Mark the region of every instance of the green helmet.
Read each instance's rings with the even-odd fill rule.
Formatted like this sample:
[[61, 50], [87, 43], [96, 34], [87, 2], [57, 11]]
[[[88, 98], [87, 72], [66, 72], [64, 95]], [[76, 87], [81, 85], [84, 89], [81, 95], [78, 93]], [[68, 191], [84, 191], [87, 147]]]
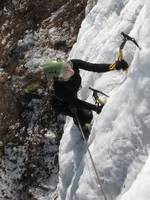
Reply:
[[65, 75], [67, 70], [67, 66], [65, 61], [61, 60], [51, 60], [49, 61], [45, 64], [43, 65], [44, 71], [45, 75], [46, 73], [47, 78], [50, 78], [51, 79], [55, 77], [60, 77]]

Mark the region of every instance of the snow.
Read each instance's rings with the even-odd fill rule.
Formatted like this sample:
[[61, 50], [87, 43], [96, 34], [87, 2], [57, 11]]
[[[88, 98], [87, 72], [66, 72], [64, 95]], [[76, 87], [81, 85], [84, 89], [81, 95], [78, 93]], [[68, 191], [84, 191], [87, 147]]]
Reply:
[[[140, 51], [133, 43], [128, 42], [124, 50], [124, 56], [130, 65], [130, 67], [127, 74], [121, 71], [114, 71], [102, 74], [93, 73], [84, 71], [81, 72], [82, 79], [82, 89], [79, 96], [86, 101], [93, 102], [92, 94], [88, 89], [89, 85], [105, 92], [110, 96], [100, 115], [94, 114], [91, 133], [88, 143], [89, 148], [92, 155], [102, 183], [102, 187], [107, 197], [107, 200], [129, 200], [133, 199], [144, 200], [150, 199], [150, 193], [148, 189], [150, 184], [149, 160], [150, 130], [150, 69], [149, 71], [150, 61], [149, 59], [150, 53], [149, 47], [150, 43], [150, 16], [149, 12], [150, 8], [150, 4], [149, 0], [142, 1], [138, 0], [110, 0], [106, 1], [102, 0], [98, 0], [96, 4], [86, 17], [82, 24], [77, 41], [70, 54], [70, 58], [78, 58], [96, 63], [111, 63], [117, 58], [118, 52], [118, 48], [122, 41], [120, 34], [122, 31], [130, 35], [135, 38], [142, 48]], [[81, 138], [79, 130], [73, 123], [72, 119], [68, 118], [65, 127], [65, 131], [60, 144], [60, 149], [59, 158], [60, 166], [58, 190], [59, 194], [59, 200], [91, 200], [104, 199], [102, 192], [100, 191], [92, 164], [88, 154], [86, 145]]]
[[150, 154], [144, 166], [141, 171], [141, 172], [137, 177], [133, 183], [131, 187], [127, 193], [123, 194], [121, 198], [119, 199], [122, 200], [132, 200], [134, 199], [139, 200], [143, 199], [145, 200], [149, 200], [150, 198], [150, 190], [149, 192], [150, 184]]

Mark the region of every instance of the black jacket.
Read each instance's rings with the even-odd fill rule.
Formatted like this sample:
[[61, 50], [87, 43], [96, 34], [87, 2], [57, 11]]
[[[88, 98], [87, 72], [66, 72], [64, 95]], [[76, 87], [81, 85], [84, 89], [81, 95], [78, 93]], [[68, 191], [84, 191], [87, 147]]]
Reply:
[[54, 86], [53, 84], [55, 96], [62, 100], [62, 101], [70, 103], [75, 99], [73, 98], [77, 98], [77, 93], [81, 85], [81, 77], [79, 73], [79, 69], [81, 69], [89, 71], [101, 73], [105, 72], [110, 71], [109, 66], [111, 64], [95, 64], [84, 61], [77, 59], [74, 59], [70, 60], [72, 64], [74, 72], [75, 72], [73, 76], [67, 81], [60, 81], [54, 80]]

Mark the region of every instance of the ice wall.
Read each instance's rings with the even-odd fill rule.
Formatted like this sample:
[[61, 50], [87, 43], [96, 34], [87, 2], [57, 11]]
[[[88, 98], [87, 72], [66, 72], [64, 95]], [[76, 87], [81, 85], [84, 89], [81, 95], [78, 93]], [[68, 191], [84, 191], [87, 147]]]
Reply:
[[[124, 55], [130, 66], [128, 73], [118, 71], [114, 71], [103, 74], [94, 73], [83, 71], [81, 73], [83, 86], [79, 97], [89, 102], [93, 102], [90, 91], [88, 89], [89, 86], [102, 90], [110, 95], [110, 96], [100, 115], [94, 114], [94, 116], [91, 133], [89, 140], [89, 147], [96, 165], [100, 177], [102, 181], [104, 190], [108, 200], [112, 200], [116, 199], [127, 200], [131, 199], [129, 193], [128, 198], [122, 196], [132, 190], [132, 186], [145, 163], [148, 156], [150, 140], [150, 69], [149, 71], [150, 62], [149, 58], [150, 54], [149, 45], [150, 47], [150, 16], [149, 12], [150, 8], [150, 4], [149, 0], [142, 1], [140, 0], [98, 0], [97, 3], [87, 16], [83, 22], [79, 33], [77, 42], [71, 51], [70, 58], [78, 58], [92, 62], [111, 62], [115, 60], [118, 53], [118, 48], [122, 41], [120, 35], [122, 31], [135, 37], [142, 49], [140, 51], [133, 43], [128, 42], [125, 48]], [[98, 187], [97, 181], [88, 155], [86, 151], [86, 147], [81, 138], [79, 131], [69, 117], [65, 127], [65, 132], [61, 141], [60, 148], [60, 172], [58, 189], [59, 191], [59, 199], [64, 200], [92, 200], [103, 199], [103, 196]], [[143, 191], [141, 189], [141, 196]]]

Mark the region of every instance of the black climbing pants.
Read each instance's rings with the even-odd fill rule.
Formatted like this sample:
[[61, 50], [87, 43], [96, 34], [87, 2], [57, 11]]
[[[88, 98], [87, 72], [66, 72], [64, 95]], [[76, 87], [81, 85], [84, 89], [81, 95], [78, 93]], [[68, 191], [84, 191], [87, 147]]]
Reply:
[[72, 102], [64, 102], [60, 100], [55, 97], [53, 100], [53, 106], [55, 110], [59, 113], [61, 113], [68, 116], [72, 117], [75, 123], [76, 124], [77, 124], [76, 119], [75, 113], [74, 113], [75, 111], [82, 126], [83, 125], [87, 123], [90, 123], [92, 121], [93, 117], [92, 111], [97, 111], [97, 109], [96, 105], [83, 101], [77, 98], [74, 98]]

